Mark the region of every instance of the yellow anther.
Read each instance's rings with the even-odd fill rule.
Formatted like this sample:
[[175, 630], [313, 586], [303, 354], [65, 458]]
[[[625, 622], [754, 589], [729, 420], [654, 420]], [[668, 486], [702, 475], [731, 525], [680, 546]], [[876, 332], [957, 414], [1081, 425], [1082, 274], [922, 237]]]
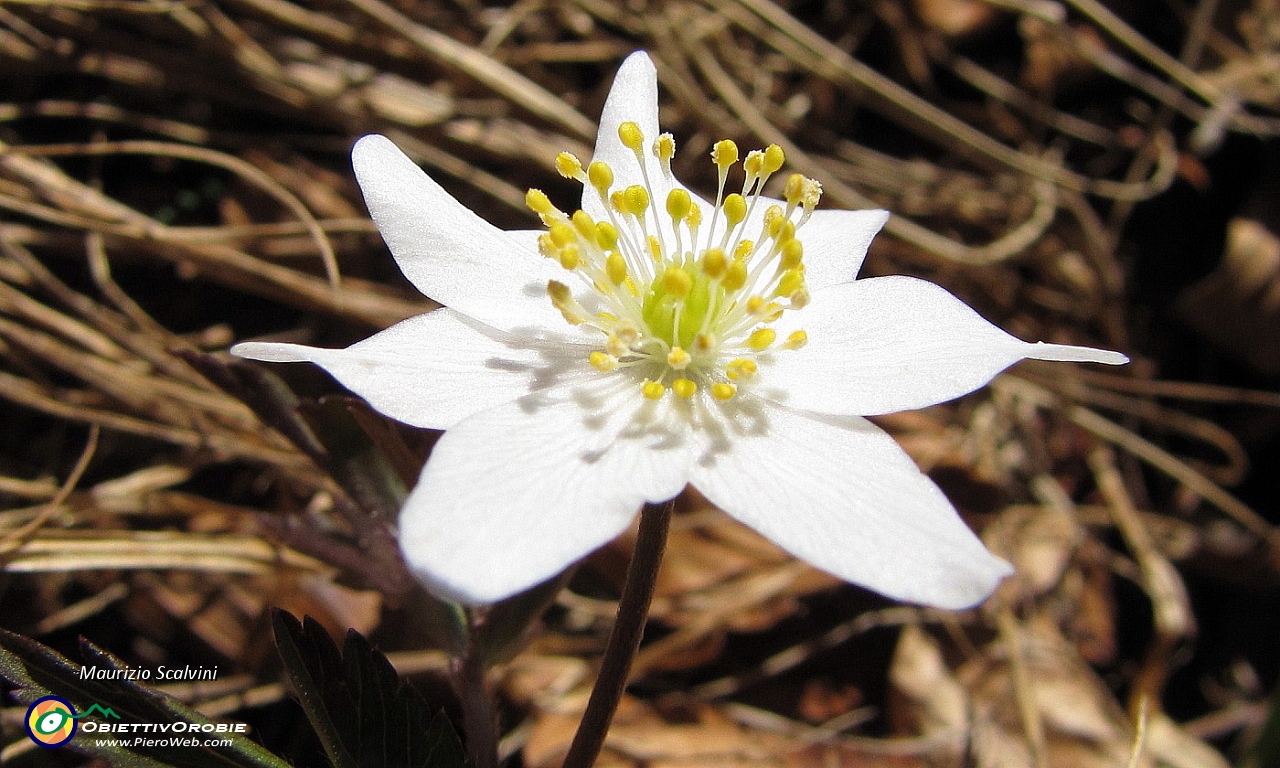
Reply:
[[730, 227], [735, 226], [742, 221], [746, 217], [747, 209], [747, 203], [741, 194], [733, 193], [725, 197], [722, 206]]
[[713, 161], [723, 173], [725, 171], [739, 160], [739, 151], [736, 143], [729, 139], [725, 139], [715, 143], [711, 152], [711, 157]]
[[616, 211], [625, 214], [630, 212], [627, 209], [626, 197], [621, 190], [617, 190], [610, 193], [609, 200], [611, 207]]
[[799, 205], [804, 192], [804, 177], [798, 173], [792, 173], [787, 178], [784, 188], [784, 199], [791, 205]]
[[647, 399], [654, 400], [660, 399], [665, 393], [666, 389], [660, 382], [654, 381], [645, 381], [642, 385], [641, 390], [643, 394]]
[[629, 320], [621, 320], [618, 324], [615, 330], [616, 336], [628, 345], [637, 341], [640, 335], [639, 330], [633, 321]]
[[588, 243], [595, 244], [597, 233], [595, 223], [589, 214], [582, 210], [578, 210], [571, 216], [571, 221], [579, 236]]
[[655, 141], [653, 147], [653, 153], [666, 168], [675, 154], [675, 144], [674, 137], [669, 133], [661, 133]]
[[633, 279], [629, 275], [624, 281], [624, 285], [632, 296], [639, 296], [639, 292]]
[[555, 207], [551, 202], [546, 194], [540, 190], [536, 189], [529, 189], [526, 194], [526, 205], [533, 211], [541, 216], [549, 215], [556, 211]]
[[745, 284], [748, 276], [748, 272], [746, 262], [741, 259], [735, 259], [729, 266], [722, 281], [722, 286], [727, 290], [731, 292], [741, 289]]
[[696, 231], [702, 221], [702, 214], [701, 209], [697, 206], [692, 206], [685, 217], [685, 222], [691, 231]]
[[559, 262], [564, 269], [569, 270], [575, 270], [580, 263], [579, 250], [577, 246], [571, 244], [565, 246], [560, 252], [558, 258]]
[[746, 303], [746, 308], [748, 312], [754, 315], [759, 313], [765, 308], [765, 299], [758, 295], [754, 295], [749, 297]]
[[613, 173], [610, 167], [605, 163], [601, 161], [594, 161], [588, 166], [587, 175], [590, 183], [603, 198], [613, 183]]
[[616, 248], [619, 238], [619, 234], [615, 226], [608, 222], [601, 222], [596, 223], [596, 241], [600, 248], [604, 250], [610, 250]]
[[542, 233], [538, 238], [538, 248], [541, 255], [548, 258], [558, 258], [558, 248], [551, 237], [550, 233]]
[[778, 171], [785, 164], [785, 154], [781, 147], [775, 144], [771, 144], [764, 150], [763, 157], [763, 174], [770, 175]]
[[568, 286], [553, 280], [548, 282], [547, 291], [554, 305], [561, 313], [567, 322], [573, 325], [581, 324], [588, 319], [586, 313], [578, 302], [574, 299]]
[[771, 345], [776, 339], [776, 332], [770, 328], [759, 328], [751, 333], [747, 340], [747, 345], [752, 349], [756, 351], [762, 351]]
[[602, 311], [597, 313], [597, 318], [603, 321], [607, 324], [614, 324], [618, 322], [618, 317], [611, 313]]
[[784, 243], [781, 251], [780, 268], [784, 270], [788, 270], [796, 268], [800, 266], [802, 262], [803, 252], [803, 247], [800, 240], [793, 238]]
[[734, 258], [739, 260], [744, 259], [754, 250], [755, 246], [754, 242], [750, 240], [740, 240], [734, 250]]
[[712, 248], [703, 253], [701, 265], [703, 273], [712, 279], [718, 279], [724, 275], [729, 266], [729, 262], [723, 250], [716, 248]]
[[606, 344], [606, 350], [608, 354], [618, 358], [625, 356], [630, 351], [630, 347], [628, 343], [615, 334], [611, 334], [607, 339]]
[[663, 262], [663, 251], [661, 243], [656, 236], [650, 235], [647, 239], [648, 248], [652, 261], [656, 264]]
[[672, 391], [678, 396], [685, 399], [693, 397], [696, 393], [698, 388], [696, 383], [686, 378], [678, 378], [672, 382]]
[[649, 205], [649, 196], [644, 187], [637, 185], [633, 185], [626, 188], [623, 193], [626, 207], [626, 212], [636, 216], [642, 215], [647, 209]]
[[732, 381], [743, 381], [750, 380], [758, 372], [758, 365], [754, 360], [746, 358], [739, 358], [732, 361], [726, 366], [725, 373]]
[[589, 356], [589, 363], [597, 370], [603, 372], [608, 372], [614, 370], [617, 366], [618, 362], [617, 358], [610, 354], [600, 351], [594, 351]]
[[674, 222], [678, 222], [686, 216], [692, 208], [692, 203], [690, 195], [685, 189], [680, 188], [676, 188], [671, 190], [668, 194], [666, 202], [666, 210]]
[[672, 348], [667, 357], [668, 365], [675, 370], [682, 370], [686, 368], [692, 360], [692, 356], [680, 347], [677, 346]]
[[792, 269], [785, 272], [780, 280], [777, 288], [775, 294], [784, 297], [790, 297], [797, 292], [800, 288], [804, 287], [804, 275], [802, 271], [798, 269]]
[[789, 308], [798, 310], [802, 309], [810, 303], [811, 297], [807, 287], [803, 286], [793, 294], [790, 298]]
[[758, 176], [763, 168], [764, 160], [764, 152], [757, 150], [749, 151], [743, 164], [744, 169], [747, 174], [749, 179]]
[[778, 226], [778, 230], [775, 236], [777, 243], [784, 244], [795, 239], [795, 235], [796, 227], [793, 221], [784, 218]]
[[567, 152], [562, 152], [557, 155], [555, 162], [556, 169], [563, 177], [579, 180], [583, 179], [583, 167], [579, 159], [571, 153]]
[[623, 145], [632, 150], [638, 152], [641, 150], [644, 140], [643, 134], [640, 128], [635, 122], [628, 121], [620, 124], [618, 130], [619, 137]]
[[678, 298], [683, 298], [689, 294], [693, 284], [692, 278], [686, 270], [680, 267], [669, 267], [664, 273], [661, 279], [663, 289], [668, 294]]
[[627, 265], [624, 257], [617, 251], [611, 251], [606, 259], [605, 266], [606, 274], [611, 283], [615, 285], [620, 285], [627, 279], [628, 275]]
[[730, 399], [735, 395], [737, 390], [734, 385], [724, 382], [717, 382], [711, 386], [711, 393], [714, 398], [721, 401], [726, 401]]
[[806, 178], [804, 181], [804, 189], [801, 198], [801, 203], [806, 212], [810, 212], [816, 207], [820, 200], [823, 191], [820, 182], [814, 179]]
[[797, 330], [789, 334], [783, 346], [789, 350], [795, 350], [800, 348], [807, 344], [807, 333], [803, 330]]
[[700, 354], [704, 354], [712, 349], [716, 342], [712, 335], [705, 333], [701, 333], [695, 336], [693, 347], [695, 351]]
[[784, 220], [784, 213], [781, 207], [776, 205], [772, 205], [765, 211], [764, 222], [764, 233], [771, 238], [776, 238], [782, 227]]
[[554, 304], [558, 306], [573, 300], [570, 288], [566, 285], [554, 280], [550, 280], [547, 286], [547, 292]]
[[549, 229], [549, 233], [552, 241], [555, 245], [562, 248], [577, 241], [577, 234], [571, 226], [558, 222], [551, 225]]

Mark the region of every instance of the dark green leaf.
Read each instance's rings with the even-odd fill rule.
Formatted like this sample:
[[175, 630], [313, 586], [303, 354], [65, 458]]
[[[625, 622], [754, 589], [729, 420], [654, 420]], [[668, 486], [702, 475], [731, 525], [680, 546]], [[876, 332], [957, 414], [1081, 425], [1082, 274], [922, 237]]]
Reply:
[[465, 761], [459, 740], [444, 715], [434, 715], [415, 689], [402, 683], [388, 660], [355, 631], [349, 631], [341, 654], [323, 627], [308, 617], [302, 623], [284, 611], [274, 612], [275, 637], [291, 684], [334, 768], [463, 768]]

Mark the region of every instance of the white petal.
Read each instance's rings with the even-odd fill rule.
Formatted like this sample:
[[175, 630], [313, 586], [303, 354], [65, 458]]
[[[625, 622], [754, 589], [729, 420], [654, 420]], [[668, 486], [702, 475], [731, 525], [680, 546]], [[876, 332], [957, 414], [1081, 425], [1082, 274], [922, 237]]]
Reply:
[[[1005, 562], [991, 555], [955, 512], [948, 500], [886, 433], [860, 417], [819, 417], [745, 398], [739, 404], [747, 410], [726, 425], [725, 440], [695, 466], [691, 483], [723, 510], [812, 565], [892, 598], [952, 609], [966, 608], [984, 599], [1011, 569]], [[752, 400], [759, 407], [751, 414]]]
[[379, 412], [418, 427], [445, 429], [470, 415], [588, 372], [596, 373], [585, 365], [588, 349], [504, 334], [446, 308], [410, 318], [345, 349], [325, 349], [285, 343], [247, 342], [232, 347], [232, 354], [269, 362], [311, 362], [321, 366], [348, 389], [364, 398]]
[[423, 294], [462, 313], [503, 330], [561, 327], [565, 324], [546, 297], [545, 286], [559, 268], [530, 248], [527, 238], [511, 237], [484, 221], [443, 190], [385, 136], [370, 135], [358, 140], [352, 151], [353, 166], [370, 213], [403, 273]]
[[[651, 151], [653, 143], [661, 133], [658, 118], [658, 93], [656, 69], [647, 54], [641, 51], [629, 55], [619, 68], [602, 112], [596, 146], [591, 161], [603, 161], [610, 166], [614, 176], [613, 190], [619, 190], [633, 185], [646, 186], [646, 171], [651, 199], [651, 210], [662, 212], [655, 218], [663, 224], [661, 230], [669, 248], [674, 242], [674, 234], [665, 211], [666, 199], [672, 189], [679, 188], [689, 191], [692, 201], [702, 209], [704, 222], [709, 222], [712, 210], [709, 204], [673, 177], [664, 175], [661, 165]], [[624, 146], [618, 135], [618, 127], [625, 122], [634, 122], [640, 127], [644, 140], [643, 153], [644, 173], [634, 151]], [[602, 201], [592, 187], [588, 186], [583, 193], [582, 209], [598, 220], [607, 220], [606, 201]], [[651, 226], [655, 217], [650, 216]]]
[[407, 563], [428, 588], [445, 597], [470, 604], [495, 602], [550, 578], [623, 531], [644, 501], [659, 501], [675, 496], [685, 485], [696, 448], [685, 421], [666, 404], [645, 400], [629, 377], [618, 375], [575, 390], [562, 388], [495, 407], [468, 418], [446, 432], [435, 447], [418, 484], [406, 502], [400, 521], [400, 541]]
[[883, 210], [816, 210], [796, 235], [804, 247], [805, 281], [810, 292], [829, 286], [854, 280], [866, 256], [869, 245], [888, 219], [889, 213]]
[[776, 326], [781, 339], [797, 328], [807, 331], [808, 343], [799, 350], [778, 350], [760, 369], [757, 393], [793, 407], [833, 414], [873, 415], [918, 408], [954, 399], [985, 385], [1002, 370], [1025, 358], [1121, 364], [1129, 359], [1117, 352], [1081, 347], [1023, 342], [994, 326], [953, 295], [935, 284], [909, 277], [895, 276], [859, 280], [814, 291], [809, 307], [785, 315]]

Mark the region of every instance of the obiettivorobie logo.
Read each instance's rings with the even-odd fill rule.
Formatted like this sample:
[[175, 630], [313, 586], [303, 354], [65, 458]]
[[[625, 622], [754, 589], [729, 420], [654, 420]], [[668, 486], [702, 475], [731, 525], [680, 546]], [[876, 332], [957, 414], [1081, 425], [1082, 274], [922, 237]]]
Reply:
[[76, 734], [79, 719], [98, 713], [105, 719], [121, 719], [111, 708], [104, 708], [95, 703], [84, 714], [78, 714], [70, 703], [59, 697], [50, 695], [40, 698], [29, 707], [26, 716], [25, 723], [28, 734], [35, 743], [43, 747], [52, 748], [63, 745]]
[[[78, 732], [116, 735], [121, 734], [215, 734], [248, 733], [248, 725], [244, 723], [197, 723], [181, 721], [170, 723], [112, 723], [107, 720], [122, 720], [112, 708], [93, 703], [84, 713], [78, 713], [66, 699], [50, 695], [41, 698], [31, 704], [26, 714], [25, 723], [29, 737], [41, 747], [54, 748], [65, 744]], [[134, 746], [210, 746], [207, 740], [170, 738], [166, 739], [137, 739], [145, 742]], [[81, 728], [80, 720], [96, 714], [98, 719], [85, 721]], [[211, 746], [225, 746], [231, 743], [216, 739], [218, 743]]]

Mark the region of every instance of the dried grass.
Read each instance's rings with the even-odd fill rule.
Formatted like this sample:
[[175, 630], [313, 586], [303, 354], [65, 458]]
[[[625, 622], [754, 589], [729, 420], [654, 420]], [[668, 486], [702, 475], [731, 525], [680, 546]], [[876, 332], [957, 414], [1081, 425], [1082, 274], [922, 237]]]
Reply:
[[[980, 3], [973, 0], [786, 5], [766, 0], [523, 0], [509, 7], [340, 0], [305, 6], [284, 0], [25, 0], [0, 6], [0, 319], [0, 562], [7, 573], [4, 626], [54, 639], [108, 617], [126, 622], [130, 646], [112, 649], [143, 662], [198, 654], [241, 672], [207, 688], [173, 691], [217, 713], [276, 702], [283, 692], [267, 670], [263, 612], [276, 604], [413, 647], [401, 595], [380, 595], [317, 539], [351, 540], [341, 492], [306, 456], [171, 351], [220, 351], [243, 334], [287, 332], [298, 338], [350, 338], [430, 307], [392, 273], [346, 168], [345, 151], [360, 133], [384, 132], [489, 219], [527, 227], [522, 190], [534, 184], [568, 196], [550, 165], [562, 148], [589, 155], [593, 122], [616, 61], [636, 47], [653, 52], [664, 88], [663, 123], [683, 141], [676, 172], [698, 187], [714, 185], [703, 156], [716, 138], [783, 145], [794, 169], [822, 180], [830, 205], [894, 210], [867, 271], [913, 271], [945, 284], [1020, 336], [1131, 348], [1120, 243], [1131, 206], [1202, 170], [1194, 154], [1232, 132], [1274, 137], [1280, 130], [1274, 6], [1179, 6], [1183, 50], [1170, 54], [1097, 0]], [[1025, 365], [963, 403], [882, 419], [1019, 570], [983, 609], [957, 614], [881, 604], [795, 562], [690, 495], [677, 519], [652, 616], [660, 631], [640, 651], [637, 696], [625, 702], [601, 765], [1073, 765], [1223, 765], [1198, 738], [1228, 736], [1262, 720], [1266, 707], [1238, 689], [1185, 729], [1163, 714], [1171, 677], [1195, 642], [1197, 621], [1179, 564], [1235, 572], [1248, 589], [1278, 581], [1280, 540], [1274, 524], [1228, 490], [1250, 471], [1240, 438], [1203, 415], [1205, 402], [1274, 413], [1276, 394], [1165, 380], [1140, 359], [1121, 375]], [[557, 765], [583, 704], [613, 603], [566, 592], [543, 635], [499, 673], [511, 725], [504, 747], [530, 766]], [[1118, 614], [1117, 583], [1130, 581], [1151, 605], [1148, 625]], [[625, 540], [592, 558], [583, 577], [605, 585], [617, 577]], [[886, 678], [883, 646], [866, 639], [902, 628]], [[413, 672], [440, 667], [439, 655], [396, 656]]]

